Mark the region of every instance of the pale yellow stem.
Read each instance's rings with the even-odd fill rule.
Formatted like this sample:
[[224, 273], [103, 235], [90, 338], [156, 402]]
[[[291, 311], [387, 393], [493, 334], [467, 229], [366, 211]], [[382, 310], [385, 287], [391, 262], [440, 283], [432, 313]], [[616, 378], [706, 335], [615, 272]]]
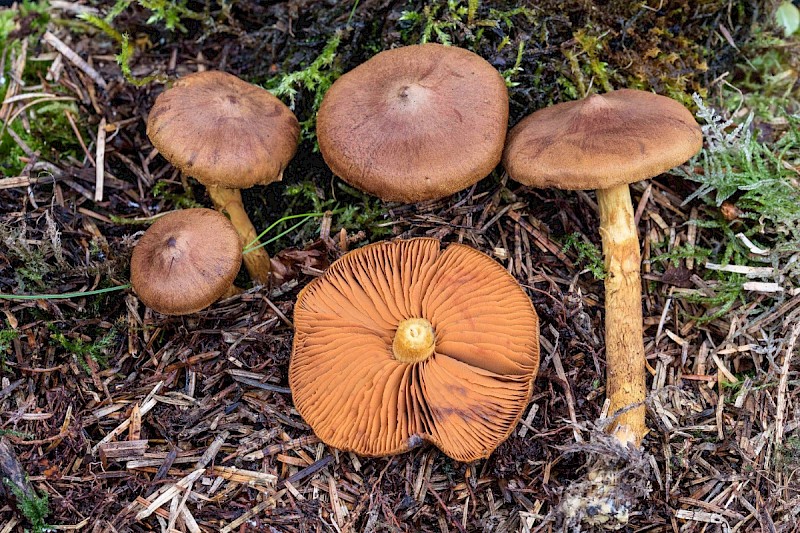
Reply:
[[646, 395], [645, 375], [646, 371], [643, 341], [643, 322], [641, 296], [642, 290], [640, 274], [641, 262], [639, 243], [628, 184], [597, 191], [600, 219], [600, 229], [606, 269], [605, 288], [606, 374], [606, 394], [610, 401], [610, 416], [630, 406], [635, 406], [617, 416], [610, 429], [612, 434], [624, 445], [631, 443], [638, 447], [646, 432], [644, 399]]
[[[243, 247], [258, 246], [257, 233], [246, 212], [243, 205], [240, 190], [236, 189], [229, 189], [216, 186], [208, 186], [208, 191], [215, 208], [222, 213], [227, 215], [236, 229]], [[268, 284], [271, 268], [269, 255], [263, 247], [244, 254], [243, 261], [251, 279], [262, 286]]]
[[219, 300], [221, 300], [229, 298], [240, 294], [244, 292], [241, 288], [234, 286], [236, 285], [231, 285], [222, 296], [220, 296]]
[[393, 341], [393, 353], [396, 360], [406, 363], [415, 363], [424, 361], [435, 351], [435, 334], [432, 325], [427, 319], [421, 318], [411, 318], [402, 321], [398, 326]]

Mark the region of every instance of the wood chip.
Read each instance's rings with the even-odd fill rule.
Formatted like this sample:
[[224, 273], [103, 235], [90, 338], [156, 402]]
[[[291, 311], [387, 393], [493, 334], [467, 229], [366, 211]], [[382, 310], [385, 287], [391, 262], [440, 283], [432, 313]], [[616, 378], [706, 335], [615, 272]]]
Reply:
[[558, 348], [559, 334], [557, 330], [550, 324], [549, 329], [554, 338], [552, 345], [553, 349], [550, 354], [553, 361], [554, 367], [564, 389], [566, 398], [568, 411], [572, 425], [572, 431], [575, 442], [579, 443], [583, 442], [583, 437], [578, 428], [574, 397], [562, 363], [560, 357]]
[[103, 89], [107, 89], [107, 83], [101, 75], [75, 52], [61, 40], [49, 31], [46, 31], [42, 38], [46, 42], [52, 46], [78, 68], [80, 69], [100, 87]]
[[[105, 443], [109, 442], [122, 433], [129, 427], [131, 421], [130, 416], [96, 444], [91, 450], [93, 454], [96, 454], [100, 446]], [[163, 385], [164, 381], [159, 381], [147, 396], [140, 410], [140, 415], [143, 416], [149, 412], [157, 403], [153, 397]]]
[[105, 162], [106, 130], [106, 121], [103, 117], [99, 123], [96, 144], [96, 152], [95, 161], [96, 175], [94, 201], [98, 202], [102, 201], [104, 192], [105, 174], [104, 168]]
[[220, 533], [230, 533], [250, 519], [267, 509], [275, 507], [277, 502], [285, 493], [287, 489], [283, 489], [259, 504], [258, 504], [238, 518], [227, 525], [220, 530]]
[[205, 468], [201, 468], [192, 472], [167, 489], [153, 501], [148, 503], [146, 507], [136, 515], [136, 520], [141, 520], [149, 516], [164, 504], [172, 499], [175, 495], [180, 494], [189, 487], [205, 472]]
[[772, 282], [745, 282], [742, 286], [744, 290], [759, 292], [772, 293], [783, 292], [784, 288], [780, 284]]
[[795, 348], [800, 334], [800, 323], [795, 323], [792, 329], [783, 352], [783, 361], [780, 370], [780, 374], [777, 397], [777, 404], [775, 420], [775, 441], [778, 446], [783, 442], [784, 434], [784, 430], [787, 402], [788, 383], [790, 370], [790, 364], [794, 359]]
[[748, 249], [752, 253], [756, 255], [760, 255], [764, 256], [769, 255], [770, 251], [761, 247], [754, 243], [743, 233], [737, 233], [736, 236]]
[[693, 511], [680, 509], [680, 510], [675, 511], [676, 518], [684, 520], [709, 523], [721, 524], [726, 523], [725, 518], [716, 513], [711, 513], [700, 511]]
[[208, 474], [222, 477], [222, 478], [244, 484], [253, 485], [275, 486], [277, 479], [276, 475], [233, 467], [219, 466], [214, 466], [208, 469]]
[[130, 440], [104, 443], [99, 448], [100, 457], [105, 465], [109, 459], [130, 458], [135, 458], [144, 456], [148, 446], [148, 439]]

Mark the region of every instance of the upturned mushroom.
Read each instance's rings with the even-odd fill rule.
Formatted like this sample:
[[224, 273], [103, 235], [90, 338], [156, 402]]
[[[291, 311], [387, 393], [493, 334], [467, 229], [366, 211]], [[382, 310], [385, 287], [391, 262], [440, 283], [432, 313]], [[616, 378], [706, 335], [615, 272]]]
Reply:
[[145, 305], [163, 314], [172, 315], [182, 315], [196, 312], [207, 307], [231, 289], [242, 262], [242, 250], [236, 230], [225, 216], [213, 210], [204, 208], [194, 208], [167, 213], [149, 227], [134, 248], [131, 260], [131, 283], [135, 293]]
[[242, 245], [253, 249], [244, 255], [244, 263], [252, 279], [261, 284], [268, 283], [270, 268], [269, 254], [258, 243], [257, 234], [243, 206], [240, 189], [281, 180], [283, 172], [296, 151], [299, 140], [299, 124], [293, 113], [280, 100], [264, 89], [221, 71], [205, 71], [188, 75], [176, 81], [171, 88], [159, 95], [148, 117], [147, 135], [162, 155], [182, 172], [195, 178], [205, 186], [216, 209], [227, 214], [239, 234]]
[[520, 183], [536, 187], [580, 190], [595, 189], [599, 208], [601, 237], [606, 269], [605, 288], [606, 394], [610, 401], [609, 413], [615, 418], [609, 431], [624, 445], [630, 443], [638, 447], [646, 432], [644, 400], [646, 396], [640, 273], [641, 255], [628, 184], [655, 176], [686, 161], [703, 147], [701, 130], [688, 109], [672, 99], [644, 91], [623, 89], [553, 106], [536, 112], [524, 119], [510, 131], [502, 162], [510, 176]]
[[428, 238], [372, 244], [348, 253], [299, 293], [294, 315], [295, 335], [288, 377], [296, 408], [318, 436], [329, 445], [370, 457], [403, 453], [429, 440], [447, 455], [462, 462], [486, 457], [510, 435], [529, 401], [539, 361], [538, 317], [528, 297], [513, 277], [487, 255], [463, 245], [451, 244], [442, 252], [439, 240]]
[[488, 175], [500, 161], [507, 131], [508, 113], [508, 94], [503, 77], [485, 60], [469, 50], [435, 44], [424, 44], [403, 47], [381, 52], [336, 80], [324, 97], [317, 117], [317, 135], [321, 152], [325, 161], [335, 174], [351, 185], [388, 201], [412, 202], [441, 198], [466, 188]]

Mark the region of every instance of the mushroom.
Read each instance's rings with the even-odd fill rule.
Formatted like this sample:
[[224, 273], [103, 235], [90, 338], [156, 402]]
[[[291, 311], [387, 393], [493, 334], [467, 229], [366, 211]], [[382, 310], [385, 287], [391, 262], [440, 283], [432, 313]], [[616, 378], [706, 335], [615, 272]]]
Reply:
[[472, 185], [490, 173], [500, 161], [507, 131], [508, 113], [508, 94], [503, 77], [485, 60], [469, 50], [430, 43], [403, 47], [381, 52], [336, 80], [323, 98], [317, 117], [317, 134], [320, 150], [325, 161], [335, 174], [351, 185], [388, 201], [413, 202], [444, 197]]
[[196, 312], [207, 307], [230, 290], [242, 263], [242, 251], [237, 231], [225, 216], [213, 210], [204, 208], [193, 208], [166, 213], [150, 226], [135, 246], [131, 259], [131, 283], [134, 291], [145, 305], [163, 314], [172, 315], [182, 315]]
[[176, 81], [171, 88], [159, 95], [148, 117], [147, 135], [162, 155], [182, 172], [193, 177], [206, 186], [214, 206], [229, 216], [239, 235], [242, 245], [252, 249], [244, 255], [245, 265], [252, 279], [261, 284], [268, 283], [270, 268], [269, 257], [263, 247], [255, 248], [258, 244], [257, 233], [244, 209], [240, 189], [281, 180], [283, 172], [296, 151], [299, 139], [299, 124], [293, 113], [280, 100], [264, 89], [221, 71], [204, 71], [188, 75]]
[[442, 252], [439, 241], [428, 237], [371, 244], [346, 254], [299, 293], [294, 315], [295, 335], [288, 377], [296, 408], [318, 436], [330, 446], [368, 456], [400, 454], [429, 440], [455, 460], [471, 461], [488, 456], [511, 433], [529, 400], [539, 361], [538, 317], [528, 297], [513, 277], [487, 255], [463, 245], [452, 244]]
[[700, 150], [702, 143], [701, 129], [687, 109], [672, 99], [644, 91], [623, 89], [553, 106], [536, 112], [524, 119], [510, 131], [502, 162], [510, 176], [524, 185], [576, 190], [595, 189], [599, 206], [601, 239], [605, 260], [607, 395], [610, 401], [609, 413], [617, 416], [609, 429], [621, 444], [639, 446], [646, 432], [644, 399], [646, 395], [640, 272], [640, 249], [628, 184], [655, 176], [685, 161]]

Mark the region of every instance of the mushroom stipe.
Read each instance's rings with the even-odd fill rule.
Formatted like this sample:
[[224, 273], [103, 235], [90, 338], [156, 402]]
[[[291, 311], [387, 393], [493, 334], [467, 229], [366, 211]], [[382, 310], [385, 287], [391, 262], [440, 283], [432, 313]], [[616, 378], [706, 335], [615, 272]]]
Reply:
[[[526, 185], [567, 189], [596, 189], [606, 273], [605, 290], [606, 391], [612, 421], [607, 429], [619, 445], [631, 448], [630, 453], [636, 455], [647, 432], [644, 403], [646, 396], [646, 365], [643, 338], [639, 241], [628, 183], [654, 176], [684, 162], [702, 147], [702, 136], [700, 128], [689, 111], [675, 100], [643, 91], [623, 89], [553, 106], [533, 113], [511, 130], [502, 161], [512, 178]], [[565, 503], [585, 510], [585, 520], [616, 530], [625, 523], [634, 504], [623, 488], [626, 479], [615, 467], [597, 460], [588, 469], [588, 484], [570, 491]]]

